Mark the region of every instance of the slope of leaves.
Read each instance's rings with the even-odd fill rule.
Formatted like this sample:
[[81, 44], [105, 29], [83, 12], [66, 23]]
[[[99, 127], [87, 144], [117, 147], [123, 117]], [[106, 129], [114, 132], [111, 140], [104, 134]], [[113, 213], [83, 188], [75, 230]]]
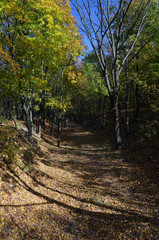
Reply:
[[[158, 185], [158, 173], [157, 164], [146, 160], [142, 163], [138, 164], [138, 154], [135, 159], [130, 159], [132, 152], [124, 155], [119, 151], [112, 150], [110, 145], [104, 134], [100, 132], [92, 132], [75, 124], [71, 123], [68, 129], [63, 129], [62, 140], [62, 144], [60, 148], [55, 147], [56, 139], [50, 135], [47, 128], [43, 133], [41, 141], [34, 135], [34, 143], [33, 147], [27, 142], [26, 135], [26, 129], [22, 122], [18, 122], [19, 139], [18, 143], [21, 150], [17, 157], [17, 162], [11, 166], [4, 165], [0, 169], [1, 178], [0, 181], [1, 188], [0, 197], [0, 239], [8, 239], [80, 239], [84, 240], [89, 239], [111, 240], [126, 239], [158, 239], [159, 218]], [[149, 170], [151, 165], [151, 175]]]
[[15, 155], [18, 153], [18, 148], [16, 140], [16, 132], [13, 127], [7, 126], [0, 126], [0, 147], [1, 145], [0, 152], [0, 164], [4, 165], [2, 164], [6, 163], [7, 164], [11, 164], [15, 161], [16, 161]]

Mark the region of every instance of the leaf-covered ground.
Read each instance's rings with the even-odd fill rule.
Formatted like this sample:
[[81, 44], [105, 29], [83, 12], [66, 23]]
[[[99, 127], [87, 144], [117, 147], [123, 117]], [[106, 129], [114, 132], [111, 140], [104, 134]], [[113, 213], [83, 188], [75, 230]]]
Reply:
[[56, 140], [46, 130], [41, 141], [35, 136], [34, 147], [30, 146], [26, 139], [26, 134], [24, 130], [19, 127], [19, 152], [16, 164], [8, 166], [1, 164], [0, 171], [0, 239], [15, 240], [45, 239], [50, 240], [66, 239], [83, 240], [116, 240], [120, 239], [133, 240], [139, 239], [148, 240], [159, 240], [159, 191], [158, 182], [159, 178], [158, 165], [150, 159], [140, 159], [137, 153], [117, 151], [111, 149], [110, 145], [101, 133], [90, 132], [86, 129], [72, 123], [68, 129], [63, 129], [62, 136], [62, 143], [60, 148], [56, 147]]

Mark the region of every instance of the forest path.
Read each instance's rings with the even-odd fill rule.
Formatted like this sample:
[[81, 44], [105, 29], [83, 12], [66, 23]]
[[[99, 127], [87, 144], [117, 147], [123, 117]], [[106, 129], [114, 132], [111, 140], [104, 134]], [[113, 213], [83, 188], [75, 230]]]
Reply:
[[159, 239], [159, 223], [158, 182], [152, 179], [148, 169], [128, 160], [125, 156], [123, 157], [121, 151], [112, 150], [107, 140], [102, 133], [92, 132], [72, 122], [68, 129], [63, 129], [61, 147], [56, 147], [56, 141], [49, 133], [46, 129], [41, 140], [37, 138], [34, 147], [35, 156], [32, 154], [30, 145], [23, 139], [21, 143], [23, 148], [23, 155], [18, 157], [24, 161], [19, 163], [18, 166], [9, 168], [4, 167], [0, 169], [1, 173], [1, 183], [0, 216], [1, 220], [0, 229], [0, 239], [14, 239], [19, 240], [26, 239], [56, 239], [93, 240], [144, 239]]

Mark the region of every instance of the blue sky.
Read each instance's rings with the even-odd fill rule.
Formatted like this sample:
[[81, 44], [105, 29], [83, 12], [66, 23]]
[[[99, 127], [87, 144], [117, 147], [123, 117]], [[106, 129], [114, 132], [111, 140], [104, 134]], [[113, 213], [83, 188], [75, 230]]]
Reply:
[[[86, 35], [82, 32], [81, 33], [83, 36], [84, 34], [84, 39], [83, 39], [85, 44], [88, 48], [87, 52], [88, 52], [93, 49], [92, 48], [92, 47], [90, 42]], [[71, 11], [73, 16], [75, 16], [75, 17], [79, 23], [80, 21], [80, 19], [77, 13], [73, 8], [72, 4], [70, 2], [71, 7]], [[79, 4], [80, 2], [82, 0], [79, 0]]]

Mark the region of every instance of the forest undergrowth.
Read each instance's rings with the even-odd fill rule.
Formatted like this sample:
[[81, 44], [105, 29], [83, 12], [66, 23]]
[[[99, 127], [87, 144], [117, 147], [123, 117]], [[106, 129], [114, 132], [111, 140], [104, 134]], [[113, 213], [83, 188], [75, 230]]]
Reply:
[[129, 148], [125, 148], [117, 151], [112, 148], [104, 133], [100, 132], [91, 131], [74, 123], [70, 123], [69, 128], [62, 128], [61, 147], [57, 147], [56, 135], [53, 139], [47, 125], [40, 140], [35, 134], [33, 146], [28, 142], [25, 129], [23, 122], [17, 121], [18, 128], [16, 136], [17, 148], [16, 160], [12, 164], [0, 161], [0, 239], [9, 240], [29, 240], [33, 239], [50, 240], [113, 240], [127, 239], [132, 240], [143, 239], [141, 240], [159, 239], [159, 188], [158, 184], [159, 170], [159, 163], [157, 159], [157, 152], [150, 153], [148, 147], [139, 149], [136, 145]]

